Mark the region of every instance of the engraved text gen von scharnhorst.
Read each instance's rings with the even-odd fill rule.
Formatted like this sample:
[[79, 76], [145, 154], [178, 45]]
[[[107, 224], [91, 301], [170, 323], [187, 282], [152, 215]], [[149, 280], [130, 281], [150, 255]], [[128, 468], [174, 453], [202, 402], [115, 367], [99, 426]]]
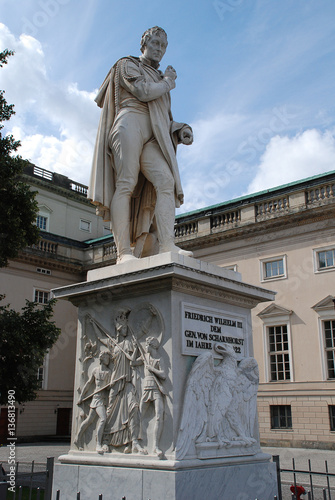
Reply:
[[[197, 332], [190, 330], [185, 330], [183, 335], [187, 338], [186, 342], [186, 346], [192, 348], [211, 350], [214, 348], [212, 343], [219, 342], [223, 343], [234, 344], [234, 351], [237, 353], [241, 353], [241, 347], [237, 347], [244, 344], [244, 339], [235, 338], [222, 335], [213, 334], [209, 334], [202, 332]], [[196, 340], [189, 340], [194, 339]]]

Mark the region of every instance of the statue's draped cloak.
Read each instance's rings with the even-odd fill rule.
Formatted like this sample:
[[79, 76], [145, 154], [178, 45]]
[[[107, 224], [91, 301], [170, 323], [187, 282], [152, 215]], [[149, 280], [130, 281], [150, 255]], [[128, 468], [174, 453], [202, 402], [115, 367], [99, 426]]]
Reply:
[[132, 383], [132, 369], [129, 360], [124, 353], [125, 352], [130, 355], [133, 351], [133, 345], [128, 339], [124, 339], [114, 348], [113, 357], [114, 370], [111, 378], [113, 397], [110, 404], [104, 431], [106, 438], [111, 445], [116, 446], [121, 446], [131, 442], [130, 422], [132, 414], [135, 410], [136, 402], [136, 398], [134, 393], [135, 389]]
[[[95, 101], [102, 110], [97, 134], [88, 193], [88, 197], [97, 207], [97, 214], [103, 217], [104, 221], [111, 221], [110, 206], [115, 189], [115, 173], [112, 153], [109, 147], [109, 138], [116, 115], [116, 101], [119, 90], [116, 80], [119, 60], [110, 70], [101, 86]], [[176, 157], [176, 149], [178, 142], [178, 133], [185, 124], [173, 122], [170, 107], [170, 95], [169, 91], [158, 98], [147, 102], [153, 133], [170, 168], [174, 178], [176, 207], [179, 207], [183, 194]], [[152, 184], [140, 173], [137, 185], [132, 196], [131, 211], [131, 225], [130, 232], [132, 246], [136, 241], [140, 236], [149, 232], [154, 216], [154, 210], [156, 194]], [[162, 73], [141, 62], [139, 58], [129, 57], [123, 59], [129, 60], [138, 65], [140, 71], [148, 81], [162, 82]]]

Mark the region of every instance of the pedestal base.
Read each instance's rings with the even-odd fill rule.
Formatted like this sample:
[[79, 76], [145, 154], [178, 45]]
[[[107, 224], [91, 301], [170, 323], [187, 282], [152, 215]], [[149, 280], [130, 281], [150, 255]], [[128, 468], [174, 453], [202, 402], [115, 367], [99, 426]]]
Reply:
[[[69, 300], [79, 307], [77, 355], [71, 450], [55, 468], [53, 494], [55, 500], [57, 489], [61, 491], [61, 500], [72, 500], [79, 490], [82, 500], [97, 500], [101, 493], [104, 500], [164, 500], [272, 500], [276, 492], [276, 470], [268, 455], [261, 454], [256, 411], [258, 372], [252, 349], [251, 309], [260, 302], [273, 300], [273, 292], [243, 283], [239, 274], [191, 258], [169, 253], [92, 271], [88, 274], [88, 281], [54, 290], [55, 297]], [[103, 411], [95, 411], [99, 407], [106, 410], [106, 419], [97, 453], [99, 419], [103, 419]], [[139, 454], [139, 441], [148, 454]], [[157, 441], [163, 456], [156, 453]], [[105, 453], [100, 448], [100, 444], [105, 444]]]
[[201, 466], [190, 469], [172, 470], [162, 470], [146, 469], [142, 467], [124, 467], [60, 464], [55, 465], [52, 500], [56, 500], [56, 491], [60, 490], [62, 500], [73, 500], [75, 494], [80, 490], [82, 500], [98, 500], [99, 494], [103, 494], [103, 500], [118, 499], [124, 497], [128, 500], [253, 500], [272, 500], [277, 493], [275, 464], [270, 461], [267, 455], [261, 453], [257, 456], [252, 458], [244, 457], [236, 458], [225, 465], [209, 465], [207, 461]]

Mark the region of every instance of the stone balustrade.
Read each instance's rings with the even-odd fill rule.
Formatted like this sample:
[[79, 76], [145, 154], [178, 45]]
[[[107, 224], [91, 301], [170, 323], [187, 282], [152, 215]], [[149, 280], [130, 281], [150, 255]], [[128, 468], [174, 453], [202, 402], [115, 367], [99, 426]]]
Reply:
[[241, 210], [232, 210], [234, 211], [229, 211], [213, 215], [210, 216], [210, 227], [212, 232], [217, 231], [224, 230], [232, 227], [232, 225], [238, 225], [241, 221]]
[[87, 196], [88, 188], [86, 185], [81, 184], [74, 181], [71, 181], [70, 186], [72, 190], [77, 192], [79, 194], [83, 194], [81, 195]]
[[313, 205], [322, 203], [324, 200], [333, 199], [334, 201], [335, 195], [335, 184], [329, 183], [330, 184], [325, 184], [306, 190], [305, 194], [306, 196], [306, 205]]
[[56, 255], [57, 253], [58, 247], [58, 243], [51, 241], [48, 240], [43, 238], [39, 240], [37, 244], [33, 245], [32, 248], [39, 250], [43, 252], [50, 253]]
[[182, 223], [180, 224], [176, 223], [174, 231], [175, 235], [176, 238], [180, 238], [184, 236], [186, 236], [197, 235], [198, 231], [198, 221], [191, 221], [193, 222], [188, 222]]
[[103, 258], [106, 259], [106, 258], [115, 259], [117, 258], [117, 253], [116, 244], [113, 242], [109, 242], [111, 243], [104, 244], [103, 247]]
[[289, 209], [289, 198], [290, 197], [286, 196], [281, 197], [269, 200], [256, 204], [255, 205], [255, 216], [257, 221], [260, 218], [266, 218], [270, 217], [274, 214], [278, 215], [276, 214], [287, 212]]
[[177, 244], [216, 233], [228, 231], [232, 229], [251, 224], [296, 213], [302, 210], [308, 210], [316, 205], [320, 205], [335, 202], [335, 184], [331, 183], [321, 184], [308, 189], [295, 190], [276, 197], [266, 197], [262, 194], [261, 199], [256, 199], [254, 203], [241, 199], [241, 207], [234, 209], [229, 209], [226, 204], [219, 212], [220, 207], [207, 208], [203, 211], [198, 211], [192, 220], [190, 220], [190, 215], [186, 213], [184, 221], [182, 215], [177, 218], [175, 226], [175, 236]]

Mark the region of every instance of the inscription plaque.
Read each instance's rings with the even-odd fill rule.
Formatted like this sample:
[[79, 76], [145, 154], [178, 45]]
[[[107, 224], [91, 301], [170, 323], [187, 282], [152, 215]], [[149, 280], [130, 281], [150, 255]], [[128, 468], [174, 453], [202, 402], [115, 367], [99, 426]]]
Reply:
[[182, 355], [188, 355], [197, 356], [206, 351], [211, 351], [214, 357], [221, 358], [214, 350], [214, 344], [224, 345], [229, 343], [233, 348], [239, 360], [248, 355], [245, 334], [246, 317], [234, 314], [223, 309], [219, 309], [207, 308], [187, 303], [182, 303]]

